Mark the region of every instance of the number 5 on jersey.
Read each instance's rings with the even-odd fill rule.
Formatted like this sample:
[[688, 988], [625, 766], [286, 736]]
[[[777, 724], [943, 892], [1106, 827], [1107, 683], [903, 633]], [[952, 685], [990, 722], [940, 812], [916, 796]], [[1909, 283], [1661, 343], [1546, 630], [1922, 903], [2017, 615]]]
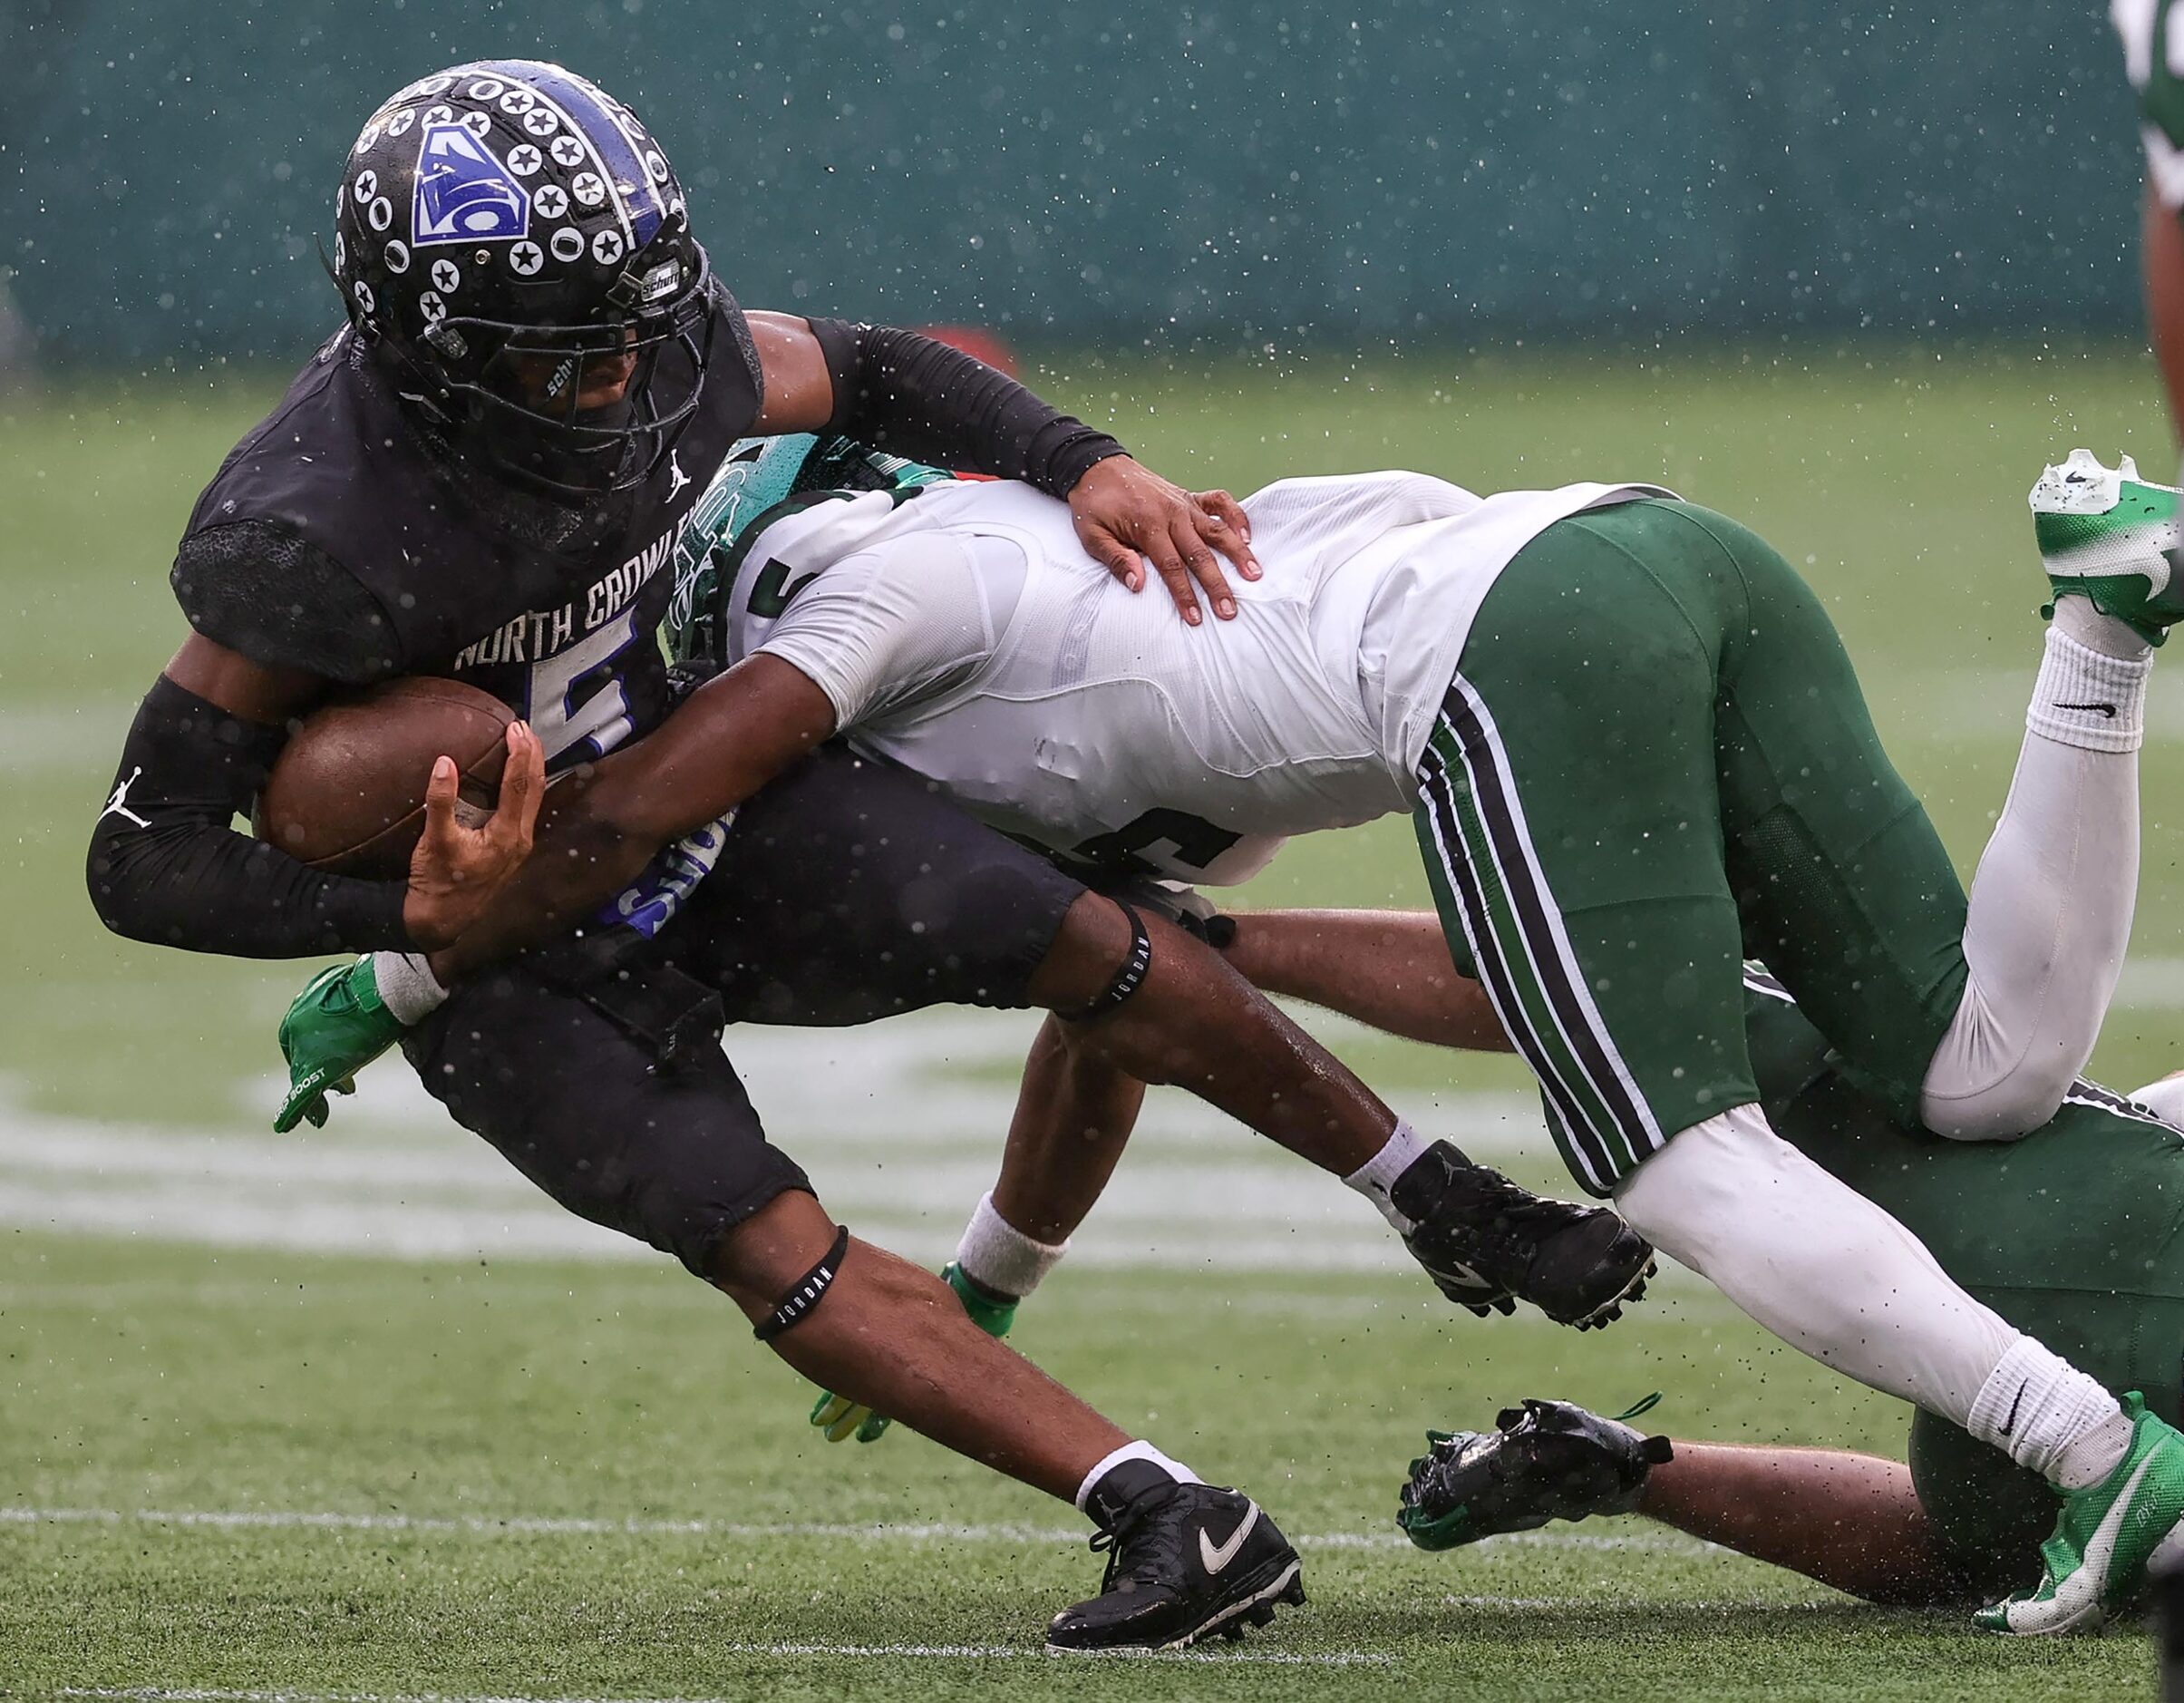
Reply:
[[634, 728], [618, 659], [637, 639], [635, 610], [626, 612], [559, 653], [532, 666], [525, 716], [540, 741], [549, 766], [579, 744], [589, 742], [589, 755], [603, 755], [628, 737]]

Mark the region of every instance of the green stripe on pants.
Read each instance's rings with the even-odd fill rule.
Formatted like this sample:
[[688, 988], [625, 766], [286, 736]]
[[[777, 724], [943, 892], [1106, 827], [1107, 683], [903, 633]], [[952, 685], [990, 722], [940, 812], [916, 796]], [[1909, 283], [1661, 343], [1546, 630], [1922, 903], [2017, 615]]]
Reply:
[[[1548, 991], [1535, 953], [1526, 940], [1505, 873], [1481, 816], [1459, 732], [1445, 715], [1437, 724], [1432, 743], [1436, 778], [1427, 783], [1417, 820], [1445, 932], [1461, 929], [1501, 1019], [1541, 1083], [1549, 1125], [1573, 1174], [1595, 1192], [1604, 1192], [1636, 1163], [1637, 1153], [1610, 1104], [1570, 1043], [1567, 1024]], [[1519, 868], [1508, 873], [1519, 881], [1527, 874]]]

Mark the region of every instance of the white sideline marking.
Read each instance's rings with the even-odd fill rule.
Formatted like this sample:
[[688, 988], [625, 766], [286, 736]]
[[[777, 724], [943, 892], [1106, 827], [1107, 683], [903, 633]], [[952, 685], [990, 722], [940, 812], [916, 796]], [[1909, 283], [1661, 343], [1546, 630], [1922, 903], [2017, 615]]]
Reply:
[[[1597, 1597], [1528, 1597], [1485, 1594], [1446, 1594], [1441, 1599], [1444, 1604], [1456, 1607], [1539, 1611], [1597, 1611], [1615, 1606]], [[1725, 1601], [1670, 1599], [1655, 1601], [1645, 1605], [1650, 1609], [1708, 1611], [1720, 1611], [1760, 1606], [1789, 1611], [1818, 1611], [1840, 1605], [1841, 1599], [1833, 1603], [1817, 1600], [1796, 1602], [1758, 1604], [1750, 1601]]]
[[[309, 1529], [488, 1536], [559, 1535], [697, 1536], [746, 1539], [814, 1538], [860, 1542], [1005, 1543], [1025, 1546], [1075, 1545], [1088, 1535], [1083, 1527], [1048, 1527], [1024, 1523], [750, 1522], [534, 1516], [437, 1516], [332, 1511], [41, 1508], [0, 1504], [0, 1524], [165, 1525], [186, 1530]], [[1484, 1540], [1481, 1545], [1691, 1554], [1728, 1553], [1717, 1546], [1672, 1532], [1592, 1533], [1576, 1532], [1514, 1533]], [[1401, 1552], [1412, 1547], [1400, 1533], [1350, 1532], [1303, 1534], [1294, 1541], [1303, 1548]]]
[[[665, 1699], [580, 1696], [480, 1695], [150, 1687], [124, 1688], [57, 1687], [0, 1694], [106, 1700], [110, 1703], [745, 1703], [744, 1699], [684, 1698]], [[1072, 1658], [1048, 1656], [1042, 1648], [1012, 1645], [843, 1644], [812, 1641], [734, 1642], [704, 1645], [704, 1654], [864, 1659], [937, 1659], [982, 1660], [1033, 1659], [1067, 1663]], [[1181, 1651], [1119, 1652], [1101, 1659], [1231, 1665], [1343, 1667], [1395, 1665], [1400, 1659], [1389, 1654], [1358, 1650], [1304, 1652], [1194, 1649]]]
[[[270, 1076], [254, 1080], [231, 1127], [217, 1131], [101, 1122], [38, 1111], [19, 1088], [0, 1080], [0, 1226], [402, 1260], [463, 1258], [659, 1260], [663, 1255], [562, 1211], [480, 1139], [459, 1129], [398, 1060], [364, 1072], [357, 1096], [337, 1101], [332, 1128], [277, 1138], [267, 1128], [279, 1087]], [[829, 1208], [860, 1234], [921, 1262], [950, 1258], [965, 1216], [994, 1179], [1014, 1096], [1011, 1083], [963, 1071], [1021, 1061], [1036, 1022], [1030, 1015], [927, 1012], [844, 1032], [739, 1027], [728, 1047], [773, 1138], [805, 1163]], [[1410, 1260], [1368, 1205], [1340, 1185], [1179, 1091], [1152, 1094], [1127, 1163], [1074, 1244], [1073, 1265], [1177, 1270], [1409, 1271]], [[1396, 1105], [1419, 1127], [1483, 1154], [1525, 1147], [1550, 1153], [1532, 1095], [1501, 1093], [1401, 1097]]]

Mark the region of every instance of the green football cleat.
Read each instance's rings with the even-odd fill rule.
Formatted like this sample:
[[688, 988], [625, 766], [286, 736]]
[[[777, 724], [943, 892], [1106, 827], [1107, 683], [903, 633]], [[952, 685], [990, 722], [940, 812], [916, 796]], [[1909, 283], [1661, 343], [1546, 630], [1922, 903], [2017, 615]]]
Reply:
[[2053, 1533], [2042, 1547], [2044, 1572], [2038, 1586], [1977, 1611], [1974, 1620], [1983, 1629], [2021, 1636], [2049, 1635], [2097, 1628], [2125, 1607], [2142, 1591], [2153, 1561], [2172, 1559], [2184, 1546], [2184, 1435], [2147, 1411], [2141, 1396], [2134, 1391], [2122, 1397], [2123, 1412], [2133, 1420], [2133, 1437], [2123, 1461], [2101, 1484], [2067, 1494]]
[[329, 1114], [328, 1094], [353, 1094], [355, 1074], [399, 1042], [405, 1027], [382, 1002], [370, 957], [345, 967], [330, 967], [315, 976], [289, 1007], [280, 1025], [277, 1038], [290, 1072], [290, 1087], [273, 1125], [277, 1133], [288, 1133], [302, 1120], [323, 1128]]
[[[888, 1416], [875, 1413], [869, 1406], [823, 1390], [811, 1411], [809, 1424], [821, 1430], [829, 1442], [839, 1443], [852, 1438], [862, 1445], [877, 1442], [893, 1424]], [[940, 1274], [957, 1296], [973, 1322], [995, 1339], [1007, 1336], [1021, 1300], [995, 1295], [962, 1273], [957, 1265], [951, 1261]]]
[[2127, 623], [2152, 646], [2163, 645], [2169, 626], [2184, 618], [2184, 589], [2175, 570], [2184, 533], [2179, 490], [2140, 482], [2132, 458], [2121, 456], [2118, 469], [2108, 469], [2089, 451], [2080, 448], [2063, 465], [2047, 467], [2029, 495], [2037, 541], [2054, 596], [2084, 595], [2101, 612]]

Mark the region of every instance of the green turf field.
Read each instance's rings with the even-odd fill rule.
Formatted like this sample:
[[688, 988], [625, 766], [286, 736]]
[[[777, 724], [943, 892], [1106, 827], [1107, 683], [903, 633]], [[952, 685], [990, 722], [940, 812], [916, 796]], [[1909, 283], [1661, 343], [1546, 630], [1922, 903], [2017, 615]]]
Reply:
[[[806, 1395], [712, 1296], [657, 1262], [613, 1259], [383, 1066], [324, 1135], [271, 1137], [270, 1031], [301, 967], [218, 964], [112, 941], [82, 897], [81, 854], [133, 700], [180, 636], [164, 570], [191, 496], [271, 390], [234, 378], [0, 402], [0, 1689], [16, 1695], [553, 1698], [982, 1697], [1067, 1683], [1085, 1696], [2069, 1698], [2149, 1689], [2150, 1649], [2136, 1634], [2038, 1649], [1975, 1638], [1955, 1616], [1883, 1613], [1631, 1520], [1432, 1558], [1393, 1541], [1393, 1488], [1426, 1424], [1482, 1423], [1504, 1398], [1552, 1393], [1613, 1406], [1660, 1388], [1665, 1427], [1693, 1436], [1899, 1447], [1905, 1414], [1776, 1348], [1689, 1280], [1600, 1338], [1431, 1307], [1355, 1199], [1160, 1095], [1141, 1151], [1019, 1332], [1027, 1353], [1206, 1474], [1247, 1484], [1303, 1543], [1313, 1604], [1233, 1652], [1054, 1672], [1035, 1654], [1044, 1616], [1098, 1582], [1076, 1516], [899, 1434], [877, 1449], [827, 1448], [800, 1423]], [[2174, 458], [2150, 366], [2123, 353], [1955, 349], [1287, 363], [1180, 373], [1064, 361], [1038, 381], [1179, 478], [1243, 490], [1284, 472], [1418, 465], [1483, 489], [1587, 477], [1656, 479], [1758, 525], [1822, 589], [1860, 661], [1885, 735], [1967, 868], [2002, 798], [2039, 637], [2023, 493], [2043, 462], [2082, 442], [2165, 475]], [[1018, 1021], [946, 1017], [831, 1039], [754, 1031], [731, 1037], [769, 1119], [849, 1222], [921, 1258], [938, 1255], [993, 1170]], [[2096, 1065], [2120, 1086], [2181, 1065], [2184, 676], [2158, 676], [2145, 767], [2147, 836], [2135, 964]], [[1335, 1031], [1340, 1047], [1415, 1114], [1536, 1182], [1554, 1174], [1507, 1063], [1474, 1064]], [[1248, 896], [1257, 902], [1423, 903], [1406, 823], [1293, 848]]]

